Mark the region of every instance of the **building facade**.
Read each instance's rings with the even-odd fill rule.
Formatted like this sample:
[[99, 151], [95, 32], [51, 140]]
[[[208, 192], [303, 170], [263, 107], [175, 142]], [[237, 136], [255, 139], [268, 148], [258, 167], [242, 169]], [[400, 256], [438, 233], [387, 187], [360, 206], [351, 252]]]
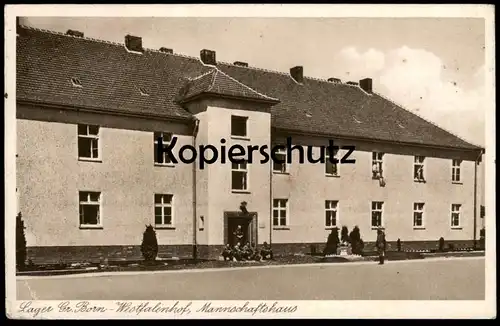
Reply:
[[[151, 50], [142, 48], [142, 38], [126, 35], [124, 45], [84, 38], [82, 33], [71, 31], [65, 34], [18, 26], [17, 46], [17, 184], [20, 210], [25, 221], [29, 256], [33, 261], [93, 261], [101, 259], [139, 259], [142, 234], [149, 223], [156, 228], [161, 257], [217, 258], [224, 244], [234, 242], [233, 232], [239, 224], [244, 230], [244, 240], [256, 245], [270, 243], [277, 254], [308, 253], [322, 248], [331, 229], [358, 226], [368, 249], [374, 244], [377, 227], [384, 226], [390, 247], [400, 238], [404, 249], [435, 249], [440, 237], [459, 246], [471, 246], [478, 237], [481, 224], [479, 199], [483, 182], [478, 183], [477, 169], [481, 167], [482, 148], [470, 144], [415, 115], [373, 91], [370, 79], [346, 83], [334, 78], [323, 80], [304, 77], [302, 67], [293, 67], [288, 74], [248, 67], [246, 63], [227, 64], [216, 61], [215, 51], [201, 50], [199, 59], [178, 55], [169, 49]], [[301, 151], [318, 159], [331, 139], [341, 148], [336, 157], [341, 159], [354, 147], [348, 158], [356, 162], [343, 164], [299, 162]], [[179, 150], [184, 146], [208, 146], [219, 149], [219, 158], [200, 168], [199, 151], [193, 163], [174, 162], [181, 155], [188, 159], [195, 153]], [[261, 162], [260, 148], [286, 144], [290, 138], [295, 150], [277, 152], [276, 156], [286, 160], [291, 153], [291, 163]], [[237, 145], [246, 151], [241, 163], [224, 162], [221, 146], [228, 148]], [[171, 156], [158, 157], [158, 137], [162, 137], [164, 145], [176, 141]], [[248, 162], [248, 146], [255, 147], [252, 162]]]

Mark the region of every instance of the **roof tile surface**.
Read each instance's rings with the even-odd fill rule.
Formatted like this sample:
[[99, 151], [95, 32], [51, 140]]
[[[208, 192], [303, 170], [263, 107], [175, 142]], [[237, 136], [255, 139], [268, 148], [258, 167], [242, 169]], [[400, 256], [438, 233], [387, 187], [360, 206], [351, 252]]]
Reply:
[[[262, 100], [268, 100], [277, 102], [271, 109], [272, 127], [298, 132], [327, 134], [333, 137], [367, 138], [385, 141], [467, 149], [479, 148], [444, 130], [377, 94], [368, 94], [359, 87], [305, 77], [302, 84], [296, 83], [289, 74], [220, 63], [216, 67], [206, 66], [196, 58], [147, 50], [142, 54], [128, 52], [123, 44], [69, 36], [57, 33], [27, 28], [17, 38], [17, 99], [22, 100], [69, 106], [81, 106], [105, 110], [112, 110], [140, 114], [150, 114], [168, 118], [191, 119], [191, 114], [178, 102], [179, 94], [184, 93], [184, 98], [204, 93], [213, 93]], [[82, 87], [74, 86], [70, 78], [79, 78]], [[141, 89], [147, 90], [147, 95], [141, 94]]]

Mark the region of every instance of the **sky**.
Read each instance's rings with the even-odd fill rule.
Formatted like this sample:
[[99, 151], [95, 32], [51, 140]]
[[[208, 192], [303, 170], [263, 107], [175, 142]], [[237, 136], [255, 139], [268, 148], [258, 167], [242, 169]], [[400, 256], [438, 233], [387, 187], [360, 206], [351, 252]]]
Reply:
[[144, 47], [156, 49], [163, 47], [171, 48], [177, 53], [198, 57], [201, 49], [215, 50], [218, 61], [229, 62], [239, 61], [248, 62], [250, 66], [285, 72], [297, 65], [303, 66], [305, 76], [325, 79], [335, 77], [347, 81], [358, 81], [363, 78], [372, 78], [374, 91], [387, 97], [411, 111], [433, 122], [447, 130], [474, 144], [485, 146], [485, 23], [483, 19], [473, 18], [181, 18], [173, 17], [135, 18], [29, 17], [22, 20], [23, 25], [62, 32], [72, 29], [81, 31], [88, 37], [123, 43], [126, 33], [142, 37]]

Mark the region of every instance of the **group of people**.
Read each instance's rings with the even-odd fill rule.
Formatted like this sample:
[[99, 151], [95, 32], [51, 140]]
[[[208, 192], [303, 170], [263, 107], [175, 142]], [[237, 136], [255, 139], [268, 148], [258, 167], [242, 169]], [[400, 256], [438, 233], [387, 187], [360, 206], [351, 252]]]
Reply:
[[267, 242], [264, 243], [260, 251], [259, 251], [248, 242], [243, 246], [238, 242], [232, 248], [228, 243], [225, 247], [222, 253], [222, 257], [226, 260], [233, 261], [250, 261], [271, 260], [273, 259], [273, 255], [272, 251]]

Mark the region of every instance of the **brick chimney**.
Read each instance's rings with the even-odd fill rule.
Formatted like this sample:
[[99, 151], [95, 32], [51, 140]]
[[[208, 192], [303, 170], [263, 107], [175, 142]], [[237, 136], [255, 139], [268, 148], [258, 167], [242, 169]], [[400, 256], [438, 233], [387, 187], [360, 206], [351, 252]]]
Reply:
[[372, 79], [370, 78], [366, 78], [359, 81], [359, 83], [360, 88], [362, 88], [365, 92], [370, 93], [372, 93], [373, 92], [372, 87]]
[[20, 17], [16, 17], [16, 34], [20, 34], [21, 28], [22, 30], [21, 23], [21, 19]]
[[233, 65], [244, 67], [248, 67], [248, 63], [239, 61], [237, 61], [233, 63], [235, 64]]
[[216, 65], [216, 52], [211, 50], [204, 49], [200, 51], [200, 58], [203, 63], [209, 65]]
[[74, 36], [75, 37], [79, 37], [83, 38], [84, 37], [84, 33], [79, 31], [69, 29], [68, 31], [67, 29], [66, 35]]
[[159, 50], [159, 51], [164, 53], [173, 54], [173, 49], [168, 48], [164, 47], [161, 47]]
[[290, 69], [290, 74], [295, 81], [299, 83], [303, 83], [303, 67], [301, 66], [297, 66]]
[[130, 35], [126, 35], [125, 38], [125, 44], [126, 48], [130, 51], [141, 52], [145, 51], [144, 50], [142, 46], [142, 38], [140, 37]]

